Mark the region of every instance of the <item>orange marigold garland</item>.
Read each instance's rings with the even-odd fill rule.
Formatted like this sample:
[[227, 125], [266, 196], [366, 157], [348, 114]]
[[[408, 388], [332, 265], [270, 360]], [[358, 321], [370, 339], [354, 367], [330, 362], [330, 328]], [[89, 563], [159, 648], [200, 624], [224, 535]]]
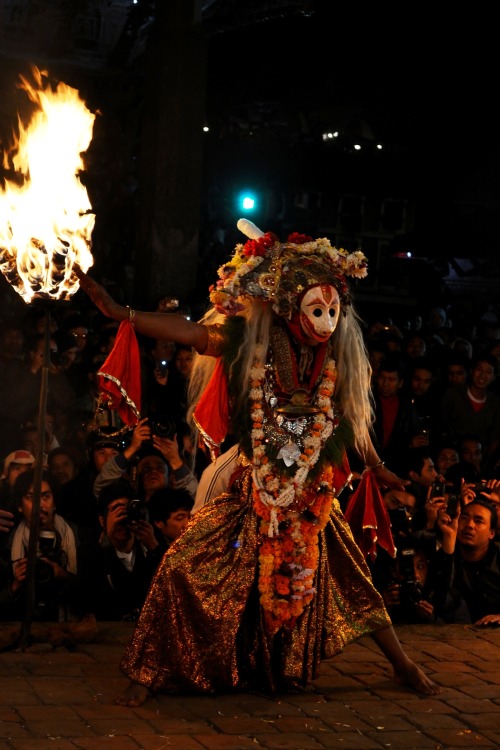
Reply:
[[297, 469], [291, 477], [281, 472], [267, 454], [263, 428], [264, 414], [263, 410], [265, 369], [263, 362], [263, 350], [259, 348], [251, 374], [250, 396], [252, 423], [252, 442], [254, 462], [254, 507], [261, 520], [260, 529], [262, 539], [259, 557], [259, 583], [260, 599], [269, 632], [274, 635], [281, 627], [292, 627], [296, 619], [315, 595], [313, 583], [318, 563], [318, 534], [327, 524], [333, 500], [332, 485], [333, 469], [328, 465], [314, 481], [308, 480], [309, 471], [316, 463], [325, 444], [334, 429], [332, 401], [336, 377], [335, 363], [331, 358], [326, 361], [321, 382], [317, 390], [314, 404], [321, 409], [306, 430], [302, 439], [302, 452], [296, 461]]

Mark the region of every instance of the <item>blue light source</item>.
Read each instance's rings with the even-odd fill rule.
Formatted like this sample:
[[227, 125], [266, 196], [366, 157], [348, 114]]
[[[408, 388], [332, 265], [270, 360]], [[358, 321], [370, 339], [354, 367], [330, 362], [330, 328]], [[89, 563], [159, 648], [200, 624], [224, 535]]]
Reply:
[[257, 208], [257, 199], [255, 193], [249, 190], [244, 190], [239, 193], [238, 200], [238, 205], [239, 209], [243, 211], [248, 213], [255, 212]]
[[242, 200], [242, 208], [245, 210], [253, 210], [255, 206], [255, 199], [250, 196], [245, 196]]

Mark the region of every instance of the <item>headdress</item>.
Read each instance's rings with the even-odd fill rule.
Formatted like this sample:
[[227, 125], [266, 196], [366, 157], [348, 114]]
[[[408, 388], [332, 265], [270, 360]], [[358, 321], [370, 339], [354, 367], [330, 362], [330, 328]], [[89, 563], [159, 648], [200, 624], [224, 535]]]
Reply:
[[218, 269], [219, 280], [210, 289], [210, 299], [218, 311], [227, 315], [234, 315], [244, 309], [242, 298], [248, 297], [271, 301], [274, 312], [290, 320], [293, 313], [300, 307], [299, 298], [309, 287], [323, 283], [331, 284], [337, 289], [343, 306], [350, 303], [350, 296], [346, 277], [364, 278], [367, 274], [367, 258], [361, 250], [350, 253], [343, 249], [334, 247], [327, 238], [313, 239], [306, 235], [296, 233], [290, 234], [286, 242], [282, 243], [272, 232], [264, 233], [248, 220], [240, 219], [237, 227], [250, 238], [245, 244], [237, 244], [232, 259]]

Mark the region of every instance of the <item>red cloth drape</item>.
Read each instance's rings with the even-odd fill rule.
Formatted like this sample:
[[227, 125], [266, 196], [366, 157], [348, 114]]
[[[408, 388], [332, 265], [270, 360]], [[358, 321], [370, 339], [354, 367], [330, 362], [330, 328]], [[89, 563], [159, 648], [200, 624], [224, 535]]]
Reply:
[[139, 421], [141, 408], [141, 365], [139, 348], [133, 325], [126, 319], [120, 324], [113, 348], [97, 374], [97, 378], [100, 397], [105, 401], [110, 409], [116, 409], [120, 417], [126, 425], [133, 426]]
[[202, 437], [210, 451], [213, 461], [219, 454], [220, 445], [227, 435], [229, 422], [228, 387], [227, 378], [221, 357], [217, 359], [214, 371], [193, 413], [193, 417]]
[[395, 558], [396, 550], [392, 534], [390, 519], [374, 475], [372, 471], [364, 470], [359, 485], [349, 499], [344, 515], [350, 526], [355, 540], [365, 557], [369, 557], [373, 561], [376, 557], [378, 545], [387, 551], [391, 557]]

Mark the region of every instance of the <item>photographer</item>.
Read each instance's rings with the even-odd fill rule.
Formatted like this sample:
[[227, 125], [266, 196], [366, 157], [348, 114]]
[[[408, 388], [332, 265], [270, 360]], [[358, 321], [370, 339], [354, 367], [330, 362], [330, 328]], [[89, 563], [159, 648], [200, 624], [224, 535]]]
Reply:
[[497, 505], [479, 494], [476, 498], [466, 504], [459, 515], [453, 519], [444, 512], [440, 514], [438, 521], [443, 537], [443, 544], [440, 553], [444, 556], [453, 557], [455, 569], [453, 585], [467, 603], [473, 624], [479, 626], [500, 625], [500, 543], [494, 540], [498, 524]]
[[149, 418], [143, 418], [138, 423], [132, 433], [130, 443], [123, 451], [105, 463], [94, 483], [94, 493], [98, 498], [105, 485], [127, 475], [134, 486], [138, 481], [137, 489], [141, 498], [147, 503], [153, 491], [164, 486], [187, 490], [194, 499], [198, 484], [196, 477], [181, 457], [175, 433], [175, 424], [167, 419], [156, 419], [150, 424]]
[[103, 535], [95, 563], [94, 612], [98, 620], [133, 620], [137, 619], [158, 562], [156, 551], [159, 545], [152, 526], [144, 519], [144, 506], [138, 501], [130, 483], [123, 479], [104, 485], [99, 497], [99, 517], [103, 530]]
[[[40, 521], [38, 547], [35, 571], [35, 618], [39, 620], [62, 621], [70, 619], [73, 612], [71, 605], [75, 600], [77, 581], [77, 556], [75, 535], [70, 525], [56, 513], [53, 490], [48, 472], [43, 471], [40, 495]], [[21, 604], [27, 570], [27, 559], [34, 492], [34, 470], [30, 470], [19, 475], [14, 486], [13, 494], [23, 518], [13, 532], [10, 542], [13, 577], [11, 588], [12, 596]]]
[[425, 543], [410, 534], [398, 548], [396, 557], [393, 561], [386, 580], [376, 582], [394, 624], [430, 623], [434, 624], [455, 623], [470, 623], [470, 618], [468, 610], [461, 596], [451, 588], [453, 569], [453, 562], [450, 556], [430, 553]]

